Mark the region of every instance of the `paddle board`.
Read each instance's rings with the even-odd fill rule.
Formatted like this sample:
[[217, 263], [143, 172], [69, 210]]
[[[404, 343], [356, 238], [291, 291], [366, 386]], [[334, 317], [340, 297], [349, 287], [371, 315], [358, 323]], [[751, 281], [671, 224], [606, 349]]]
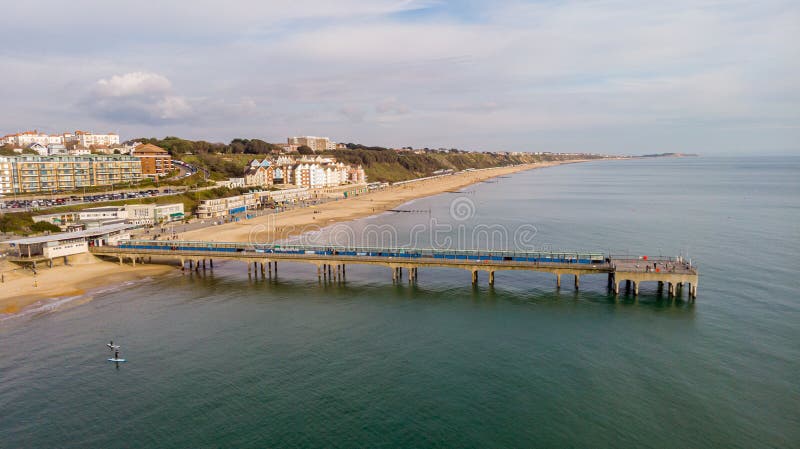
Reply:
[[108, 361], [113, 362], [126, 362], [126, 359], [121, 359], [109, 358]]

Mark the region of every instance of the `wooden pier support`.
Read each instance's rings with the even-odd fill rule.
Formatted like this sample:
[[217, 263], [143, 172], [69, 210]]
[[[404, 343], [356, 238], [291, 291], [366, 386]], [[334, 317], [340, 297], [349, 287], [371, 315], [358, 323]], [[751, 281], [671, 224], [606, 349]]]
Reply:
[[489, 271], [489, 284], [490, 286], [494, 286], [495, 280], [495, 271], [491, 270], [493, 271]]
[[639, 283], [641, 282], [633, 282], [633, 292], [635, 296], [638, 296], [639, 292]]
[[556, 283], [557, 289], [560, 289], [561, 287], [561, 274], [556, 273]]
[[580, 279], [578, 274], [575, 274], [574, 277], [574, 286], [575, 290], [578, 290], [579, 288], [579, 279]]
[[473, 270], [472, 273], [472, 283], [473, 285], [477, 285], [478, 281], [478, 272], [477, 270]]

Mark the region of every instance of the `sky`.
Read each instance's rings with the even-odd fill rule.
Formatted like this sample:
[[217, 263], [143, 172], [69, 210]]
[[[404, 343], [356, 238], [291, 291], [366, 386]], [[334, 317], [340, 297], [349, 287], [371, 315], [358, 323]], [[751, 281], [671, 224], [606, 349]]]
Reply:
[[238, 136], [283, 143], [288, 135], [328, 136], [335, 141], [394, 147], [406, 146], [476, 150], [594, 152], [621, 154], [692, 152], [706, 155], [800, 154], [800, 3], [795, 0], [727, 1], [705, 0], [688, 1], [564, 0], [519, 1], [425, 0], [158, 1], [28, 0], [21, 2], [0, 1], [4, 5], [0, 44], [0, 134], [36, 129], [52, 133], [78, 129], [119, 133], [122, 139], [171, 136], [226, 142]]

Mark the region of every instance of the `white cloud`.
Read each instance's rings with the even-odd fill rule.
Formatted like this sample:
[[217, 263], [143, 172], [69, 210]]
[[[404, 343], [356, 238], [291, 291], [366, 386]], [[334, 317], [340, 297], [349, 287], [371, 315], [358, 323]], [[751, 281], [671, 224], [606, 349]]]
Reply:
[[169, 123], [182, 120], [192, 115], [193, 109], [189, 102], [186, 98], [172, 93], [172, 84], [169, 79], [160, 74], [147, 72], [132, 72], [101, 79], [96, 82], [88, 98], [83, 102], [95, 115], [111, 121], [151, 124]]
[[166, 96], [157, 102], [155, 112], [163, 119], [179, 119], [186, 116], [192, 112], [192, 108], [184, 98], [176, 96]]

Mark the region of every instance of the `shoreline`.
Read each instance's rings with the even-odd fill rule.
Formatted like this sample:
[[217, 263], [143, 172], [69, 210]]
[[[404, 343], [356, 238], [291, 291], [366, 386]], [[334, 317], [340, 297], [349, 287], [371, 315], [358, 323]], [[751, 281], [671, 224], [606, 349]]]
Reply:
[[335, 224], [380, 214], [414, 200], [455, 190], [493, 178], [518, 172], [588, 161], [587, 159], [561, 162], [549, 162], [508, 167], [501, 167], [463, 173], [396, 186], [362, 195], [309, 207], [256, 217], [250, 220], [208, 227], [180, 233], [179, 240], [195, 240], [266, 243], [297, 236], [309, 231], [314, 231]]
[[[418, 199], [458, 189], [500, 176], [536, 169], [590, 161], [586, 160], [571, 160], [484, 169], [395, 186], [361, 195], [313, 206], [260, 216], [244, 221], [213, 226], [180, 233], [179, 238], [183, 240], [232, 241], [256, 241], [263, 243], [294, 237], [335, 224], [381, 214], [389, 210]], [[6, 277], [6, 282], [0, 285], [0, 320], [24, 314], [33, 307], [46, 307], [66, 298], [84, 298], [89, 290], [116, 284], [167, 274], [175, 271], [175, 265], [147, 264], [134, 267], [101, 260], [87, 253], [68, 266], [57, 266], [41, 269], [35, 279], [31, 272], [18, 271]]]

